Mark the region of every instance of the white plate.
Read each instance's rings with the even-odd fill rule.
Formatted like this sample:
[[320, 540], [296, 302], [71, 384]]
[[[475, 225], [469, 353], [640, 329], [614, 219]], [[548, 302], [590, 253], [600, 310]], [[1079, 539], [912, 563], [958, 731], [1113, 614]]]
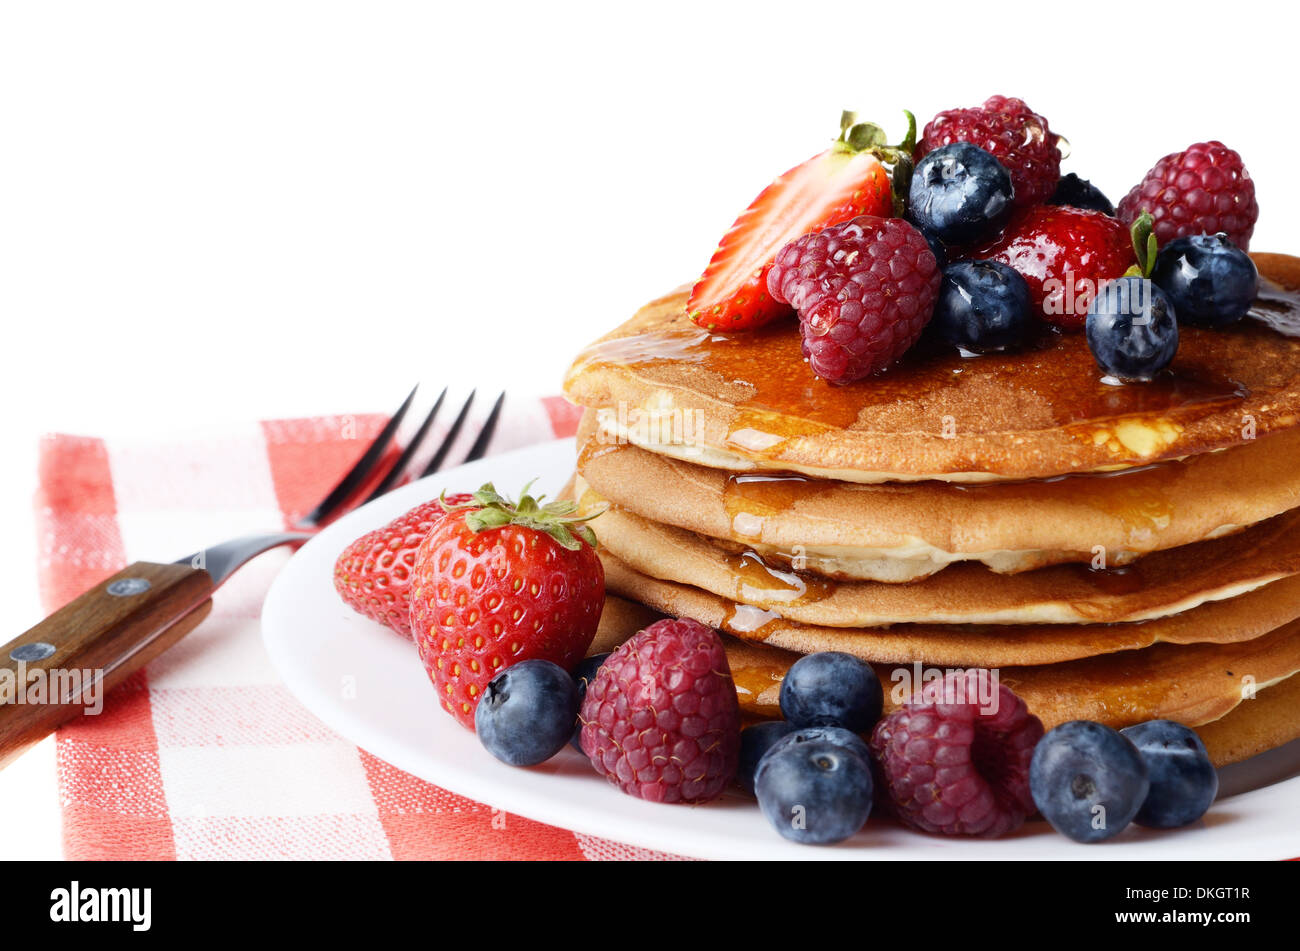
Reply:
[[991, 841], [940, 838], [913, 833], [889, 822], [872, 820], [856, 838], [835, 847], [806, 847], [784, 841], [769, 827], [752, 800], [737, 795], [697, 807], [653, 805], [623, 794], [593, 773], [583, 756], [568, 748], [546, 765], [516, 770], [497, 761], [439, 707], [412, 643], [347, 609], [332, 588], [333, 561], [349, 542], [443, 490], [464, 491], [490, 481], [511, 494], [536, 476], [536, 490], [555, 495], [573, 470], [574, 441], [561, 440], [486, 459], [402, 488], [337, 521], [300, 549], [275, 581], [262, 611], [264, 638], [273, 663], [294, 695], [325, 723], [352, 742], [397, 767], [444, 788], [519, 815], [579, 832], [687, 856], [717, 859], [884, 859], [941, 858], [1201, 859], [1226, 857], [1289, 858], [1300, 856], [1300, 749], [1296, 743], [1223, 772], [1223, 797], [1198, 826], [1161, 834], [1133, 827], [1105, 845], [1081, 846], [1056, 834], [1042, 821], [1031, 822], [1017, 836]]

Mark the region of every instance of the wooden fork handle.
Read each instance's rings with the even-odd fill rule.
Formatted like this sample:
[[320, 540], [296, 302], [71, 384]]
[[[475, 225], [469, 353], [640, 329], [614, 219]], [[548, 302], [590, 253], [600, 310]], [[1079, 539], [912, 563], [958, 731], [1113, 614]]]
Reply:
[[209, 613], [214, 583], [207, 571], [187, 565], [138, 562], [102, 582], [0, 649], [0, 767], [68, 720], [85, 713], [92, 714], [102, 708], [104, 694], [193, 629]]

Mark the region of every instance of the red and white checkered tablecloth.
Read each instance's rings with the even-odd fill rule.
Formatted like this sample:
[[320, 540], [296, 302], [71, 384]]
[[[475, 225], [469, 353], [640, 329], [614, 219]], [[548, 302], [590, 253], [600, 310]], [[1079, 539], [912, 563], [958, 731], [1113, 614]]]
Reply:
[[[104, 711], [61, 728], [56, 740], [65, 855], [71, 859], [609, 859], [670, 857], [510, 816], [495, 815], [489, 807], [426, 783], [347, 743], [296, 702], [278, 679], [262, 646], [258, 621], [265, 592], [291, 553], [282, 549], [263, 556], [240, 571], [216, 594], [213, 612], [200, 627], [106, 698]], [[151, 442], [50, 435], [40, 445], [37, 504], [39, 572], [45, 609], [51, 611], [134, 560], [166, 561], [225, 538], [277, 529], [310, 507], [350, 465], [383, 424], [379, 415], [274, 420]], [[578, 413], [560, 398], [510, 402], [490, 448], [495, 452], [574, 433]]]

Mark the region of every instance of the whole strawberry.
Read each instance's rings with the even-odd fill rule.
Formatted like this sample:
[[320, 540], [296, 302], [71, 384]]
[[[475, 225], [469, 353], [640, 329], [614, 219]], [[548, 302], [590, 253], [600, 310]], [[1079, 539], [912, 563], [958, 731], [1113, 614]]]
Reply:
[[489, 482], [434, 527], [416, 553], [410, 592], [412, 631], [417, 650], [444, 709], [473, 731], [475, 709], [491, 679], [510, 665], [532, 658], [549, 660], [569, 671], [583, 658], [596, 632], [604, 602], [604, 571], [595, 549], [596, 538], [571, 501], [544, 505], [525, 490], [517, 504], [499, 495]]
[[[381, 528], [368, 533], [350, 544], [335, 561], [334, 586], [345, 603], [359, 613], [389, 627], [407, 637], [411, 636], [409, 587], [418, 548], [432, 529], [448, 513], [440, 500], [436, 499], [417, 506]], [[449, 498], [447, 502], [454, 505], [470, 501], [471, 495], [461, 494]]]
[[891, 365], [916, 342], [932, 315], [941, 277], [936, 258], [922, 233], [903, 219], [862, 216], [798, 239], [780, 250], [768, 276], [768, 288], [773, 297], [794, 307], [799, 315], [803, 348], [814, 373], [831, 383], [845, 383], [864, 378]]
[[941, 112], [925, 126], [917, 151], [918, 160], [933, 149], [957, 142], [969, 142], [994, 155], [1010, 174], [1014, 187], [1014, 205], [1021, 208], [1046, 201], [1053, 193], [1060, 177], [1060, 136], [1052, 133], [1045, 118], [1035, 113], [1020, 99], [993, 95], [980, 107], [953, 109]]
[[1123, 275], [1136, 262], [1130, 231], [1123, 223], [1100, 212], [1062, 206], [1042, 205], [1024, 211], [1011, 221], [998, 238], [986, 245], [969, 250], [961, 256], [970, 259], [989, 259], [1003, 263], [1020, 273], [1028, 286], [1033, 311], [1049, 322], [1066, 329], [1078, 329], [1084, 325], [1089, 304], [1103, 283]]
[[740, 719], [737, 695], [722, 642], [715, 631], [689, 618], [659, 620], [625, 642], [606, 659], [588, 686], [580, 712], [581, 745], [597, 772], [629, 794], [652, 802], [693, 803], [715, 799], [728, 787], [739, 765]]
[[1035, 746], [1044, 733], [1042, 723], [1010, 689], [998, 683], [989, 670], [972, 669], [948, 673], [942, 681], [931, 681], [905, 705], [876, 724], [870, 743], [884, 780], [884, 790], [891, 808], [905, 824], [930, 833], [992, 837], [1015, 831], [1035, 810], [1028, 777]]
[[1192, 145], [1186, 150], [1164, 156], [1120, 202], [1117, 215], [1127, 225], [1131, 225], [1144, 210], [1152, 214], [1156, 238], [1162, 247], [1178, 237], [1223, 233], [1240, 249], [1247, 251], [1259, 213], [1254, 184], [1239, 154], [1217, 140]]
[[841, 120], [841, 134], [832, 147], [784, 173], [764, 189], [724, 235], [706, 269], [691, 291], [686, 310], [694, 322], [707, 329], [724, 332], [752, 329], [789, 314], [788, 306], [769, 297], [766, 277], [779, 248], [803, 234], [865, 214], [889, 215], [894, 205], [890, 174], [885, 163], [906, 162], [908, 169], [915, 136], [914, 118], [908, 112], [909, 132], [902, 146], [886, 146], [883, 130], [871, 123], [859, 122], [854, 114], [845, 112]]

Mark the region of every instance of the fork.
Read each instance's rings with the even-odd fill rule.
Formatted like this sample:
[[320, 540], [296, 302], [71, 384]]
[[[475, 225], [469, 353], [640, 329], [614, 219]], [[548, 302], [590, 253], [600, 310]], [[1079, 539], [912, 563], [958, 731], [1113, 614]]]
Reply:
[[[287, 531], [232, 539], [169, 564], [137, 561], [97, 585], [0, 649], [0, 767], [86, 708], [88, 698], [100, 697], [192, 631], [211, 612], [213, 592], [247, 561], [272, 548], [303, 543], [335, 518], [402, 485], [411, 477], [422, 478], [440, 470], [467, 421], [476, 393], [471, 391], [433, 455], [416, 474], [416, 458], [447, 398], [445, 387], [395, 460], [390, 450], [418, 392], [414, 387], [350, 470], [307, 514], [297, 519]], [[485, 455], [506, 398], [500, 393], [462, 462], [472, 462]], [[27, 685], [38, 681], [46, 686], [39, 702], [27, 702]]]

